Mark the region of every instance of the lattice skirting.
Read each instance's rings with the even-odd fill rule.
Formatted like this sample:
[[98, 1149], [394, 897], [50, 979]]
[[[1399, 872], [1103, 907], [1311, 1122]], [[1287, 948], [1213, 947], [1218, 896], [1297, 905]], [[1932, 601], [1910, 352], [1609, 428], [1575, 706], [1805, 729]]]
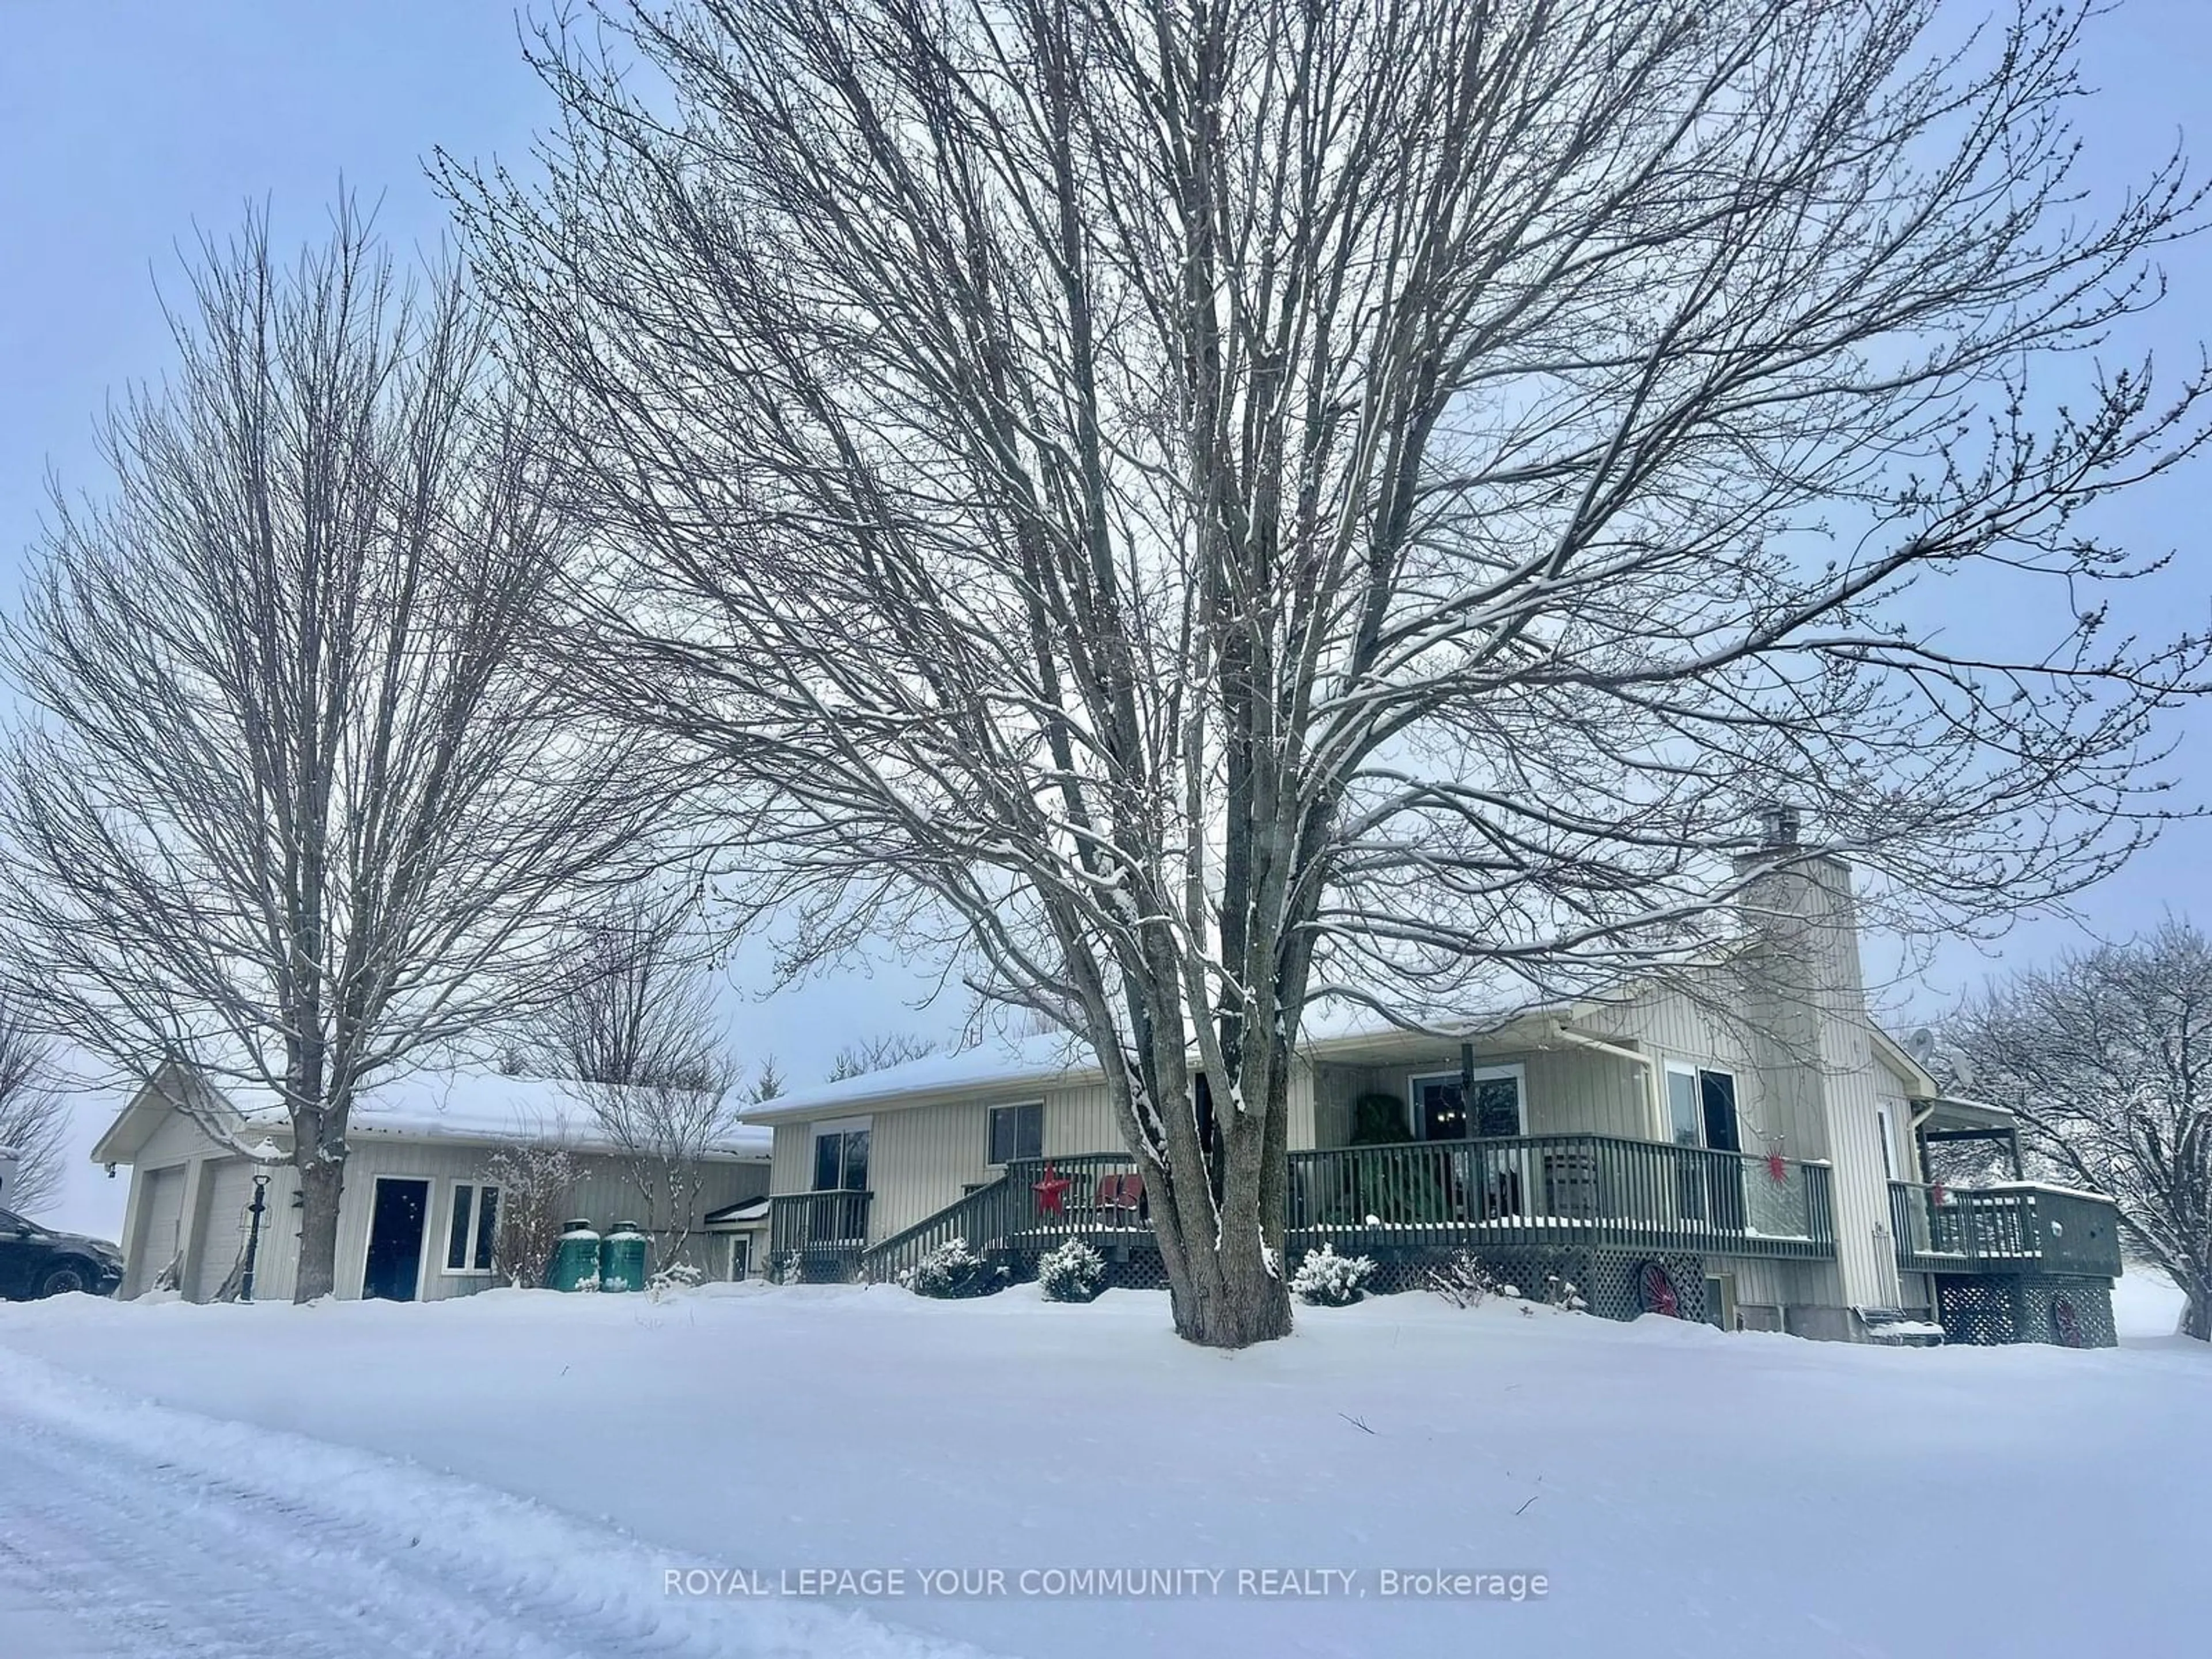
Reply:
[[[1674, 1316], [1695, 1322], [1706, 1318], [1703, 1259], [1692, 1255], [1571, 1249], [1547, 1249], [1523, 1248], [1480, 1249], [1470, 1252], [1498, 1283], [1511, 1286], [1529, 1301], [1561, 1302], [1571, 1294], [1579, 1297], [1590, 1312], [1609, 1319], [1630, 1321], [1671, 1299]], [[1431, 1272], [1456, 1253], [1440, 1249], [1411, 1249], [1379, 1259], [1370, 1287], [1378, 1293], [1395, 1293], [1426, 1288]]]
[[[1147, 1245], [1114, 1245], [1099, 1248], [1107, 1267], [1106, 1287], [1135, 1290], [1164, 1290], [1169, 1287], [1164, 1264], [1157, 1247]], [[1007, 1272], [1010, 1283], [1028, 1283], [1037, 1278], [1038, 1252], [996, 1252], [994, 1258]]]
[[1984, 1345], [2038, 1343], [2080, 1347], [2117, 1346], [2109, 1280], [2046, 1275], [1978, 1277], [1938, 1275], [1936, 1279], [1938, 1318], [1950, 1342]]
[[[1533, 1301], [1562, 1301], [1570, 1285], [1593, 1314], [1623, 1322], [1657, 1310], [1652, 1303], [1671, 1294], [1677, 1316], [1697, 1322], [1706, 1319], [1705, 1263], [1695, 1255], [1565, 1249], [1553, 1250], [1519, 1249], [1474, 1252], [1493, 1277]], [[1395, 1294], [1426, 1288], [1429, 1273], [1455, 1254], [1443, 1249], [1410, 1249], [1376, 1258], [1376, 1272], [1369, 1286], [1375, 1294]], [[1106, 1252], [1109, 1287], [1158, 1291], [1168, 1286], [1164, 1266], [1157, 1249], [1136, 1245]], [[1036, 1255], [1024, 1253], [1000, 1258], [1012, 1282], [1026, 1282], [1036, 1277]], [[1665, 1277], [1655, 1282], [1654, 1269]]]

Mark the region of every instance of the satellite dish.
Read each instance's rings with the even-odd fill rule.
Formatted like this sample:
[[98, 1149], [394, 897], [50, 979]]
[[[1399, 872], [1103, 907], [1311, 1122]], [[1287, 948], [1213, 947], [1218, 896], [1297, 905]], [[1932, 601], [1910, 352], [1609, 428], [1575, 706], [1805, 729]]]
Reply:
[[1917, 1063], [1932, 1074], [1939, 1074], [1939, 1079], [1948, 1089], [1963, 1091], [1972, 1086], [1972, 1070], [1966, 1058], [1955, 1049], [1942, 1042], [1934, 1029], [1917, 1028], [1904, 1039], [1903, 1047]]

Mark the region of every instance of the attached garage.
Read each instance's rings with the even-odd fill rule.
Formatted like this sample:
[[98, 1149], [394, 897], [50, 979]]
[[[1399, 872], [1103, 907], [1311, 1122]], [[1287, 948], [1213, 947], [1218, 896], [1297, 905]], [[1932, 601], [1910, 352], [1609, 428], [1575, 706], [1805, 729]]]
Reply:
[[[476, 1069], [416, 1072], [382, 1081], [355, 1101], [337, 1231], [334, 1293], [434, 1299], [469, 1294], [501, 1281], [494, 1260], [499, 1218], [505, 1216], [501, 1155], [552, 1141], [570, 1158], [573, 1178], [555, 1213], [591, 1217], [604, 1231], [639, 1207], [635, 1176], [572, 1085]], [[281, 1109], [264, 1103], [243, 1112], [208, 1078], [172, 1060], [136, 1092], [92, 1149], [94, 1162], [132, 1168], [123, 1295], [145, 1295], [181, 1253], [179, 1291], [190, 1302], [212, 1301], [239, 1267], [251, 1226], [257, 1156], [266, 1160], [268, 1180], [253, 1292], [261, 1300], [289, 1297], [295, 1288], [302, 1223], [295, 1172], [284, 1159], [291, 1127]], [[718, 1275], [733, 1260], [755, 1271], [751, 1237], [764, 1222], [770, 1150], [768, 1131], [744, 1127], [702, 1157], [696, 1203], [749, 1246], [734, 1258], [731, 1242], [695, 1228], [682, 1245], [686, 1260]], [[677, 1247], [672, 1228], [656, 1234], [656, 1252]], [[760, 1214], [732, 1215], [750, 1203]]]
[[185, 1287], [189, 1299], [200, 1303], [212, 1300], [239, 1260], [245, 1246], [252, 1192], [252, 1165], [244, 1158], [228, 1158], [208, 1164], [203, 1174], [205, 1208], [201, 1245], [192, 1282]]
[[144, 1171], [147, 1187], [143, 1222], [131, 1253], [131, 1271], [123, 1291], [125, 1296], [136, 1296], [146, 1291], [176, 1257], [182, 1243], [182, 1207], [186, 1171], [183, 1165]]

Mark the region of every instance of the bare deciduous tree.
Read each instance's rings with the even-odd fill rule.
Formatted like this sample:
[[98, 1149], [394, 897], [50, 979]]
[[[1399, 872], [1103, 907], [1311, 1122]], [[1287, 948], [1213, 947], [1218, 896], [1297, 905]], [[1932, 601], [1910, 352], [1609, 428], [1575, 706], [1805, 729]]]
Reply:
[[697, 939], [689, 903], [678, 895], [641, 889], [612, 898], [569, 933], [560, 988], [538, 1020], [539, 1046], [551, 1071], [574, 1082], [603, 1134], [622, 1157], [668, 1261], [677, 1260], [698, 1222], [710, 1157], [728, 1148], [745, 1106], [738, 1069], [725, 1053], [721, 1023], [714, 1009], [713, 981]]
[[938, 1048], [934, 1042], [898, 1030], [878, 1034], [846, 1044], [835, 1054], [826, 1080], [834, 1083], [878, 1072], [933, 1054]]
[[38, 1034], [15, 999], [0, 988], [0, 1148], [12, 1149], [20, 1161], [2, 1204], [18, 1213], [33, 1214], [59, 1195], [70, 1115], [68, 1102], [56, 1085], [50, 1044]]
[[2112, 1194], [2130, 1254], [2165, 1272], [2188, 1297], [2184, 1331], [2212, 1341], [2212, 942], [2194, 927], [2175, 920], [2143, 939], [2066, 956], [2050, 969], [2020, 974], [1973, 1001], [1945, 1027], [1945, 1040], [1969, 1060], [1976, 1093], [2012, 1108], [2021, 1124], [2026, 1150], [2057, 1180]]
[[[982, 994], [1047, 1017], [1097, 1056], [1147, 1189], [1180, 1332], [1228, 1346], [1281, 1334], [1289, 1060], [1316, 997], [1431, 1023], [1672, 963], [1711, 946], [1763, 866], [1841, 853], [1917, 927], [1979, 926], [2109, 869], [2147, 830], [2160, 709], [2202, 669], [2199, 646], [2108, 639], [2099, 586], [2149, 568], [2090, 534], [2081, 510], [2199, 446], [2197, 380], [2154, 398], [2148, 371], [2084, 359], [2158, 292], [2148, 255], [2197, 215], [2178, 161], [2095, 214], [2081, 200], [2068, 118], [2088, 1], [2021, 9], [1958, 52], [1933, 40], [1931, 0], [1194, 1], [1187, 5], [881, 0], [645, 0], [602, 9], [612, 34], [544, 33], [536, 59], [566, 112], [542, 190], [447, 167], [477, 269], [549, 376], [566, 470], [611, 558], [576, 588], [573, 670], [615, 714], [672, 745], [671, 782], [729, 823], [729, 870], [799, 963], [893, 929], [946, 944]], [[1754, 809], [1778, 799], [1802, 810], [1804, 839], [1735, 867]], [[2001, 586], [2050, 622], [2031, 640], [1976, 626]], [[1221, 1127], [1208, 1146], [1194, 1101], [1203, 1075]]]
[[708, 1078], [720, 1069], [720, 1025], [688, 903], [679, 894], [640, 887], [612, 896], [571, 925], [564, 935], [554, 992], [534, 1019], [535, 1048], [556, 1076], [590, 1084], [680, 1083]]
[[550, 945], [550, 908], [623, 845], [635, 821], [624, 761], [524, 659], [543, 593], [574, 546], [532, 478], [528, 404], [496, 370], [489, 333], [454, 270], [404, 283], [349, 204], [325, 243], [283, 267], [258, 217], [229, 244], [204, 241], [173, 329], [177, 360], [168, 377], [111, 409], [101, 431], [113, 482], [104, 500], [58, 498], [6, 660], [35, 721], [10, 746], [0, 798], [0, 908], [22, 942], [25, 992], [114, 1062], [144, 1073], [178, 1054], [215, 1078], [264, 1089], [289, 1108], [304, 1205], [297, 1297], [330, 1293], [350, 1105], [376, 1074], [472, 1029], [508, 1004], [516, 970]]

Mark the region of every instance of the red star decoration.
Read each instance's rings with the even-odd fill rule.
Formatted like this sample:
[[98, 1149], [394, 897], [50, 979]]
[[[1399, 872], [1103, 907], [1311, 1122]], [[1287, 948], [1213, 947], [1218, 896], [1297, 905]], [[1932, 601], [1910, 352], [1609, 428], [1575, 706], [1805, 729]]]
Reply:
[[1065, 1215], [1064, 1202], [1065, 1194], [1074, 1183], [1068, 1178], [1059, 1175], [1048, 1164], [1042, 1178], [1032, 1186], [1037, 1196], [1039, 1215]]

